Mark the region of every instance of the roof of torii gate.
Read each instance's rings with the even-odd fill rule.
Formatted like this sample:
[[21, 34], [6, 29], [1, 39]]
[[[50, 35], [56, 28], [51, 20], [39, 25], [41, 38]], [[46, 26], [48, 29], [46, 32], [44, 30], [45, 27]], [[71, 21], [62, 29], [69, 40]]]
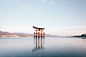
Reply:
[[46, 29], [44, 28], [39, 28], [34, 26], [32, 27], [40, 30], [39, 31], [41, 30], [39, 29]]

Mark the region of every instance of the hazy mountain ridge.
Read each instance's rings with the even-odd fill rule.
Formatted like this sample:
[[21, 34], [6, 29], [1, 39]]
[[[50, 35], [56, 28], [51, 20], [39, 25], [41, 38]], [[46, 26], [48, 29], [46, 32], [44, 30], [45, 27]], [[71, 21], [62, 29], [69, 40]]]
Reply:
[[0, 35], [15, 35], [13, 34], [8, 32], [4, 32], [0, 31]]
[[[35, 34], [23, 33], [14, 33], [12, 34], [19, 35], [29, 36], [33, 36]], [[57, 37], [59, 35], [55, 35], [45, 34], [46, 37]]]
[[86, 37], [86, 34], [82, 34], [78, 36], [72, 36], [75, 37]]
[[[0, 31], [0, 35], [13, 35], [24, 36], [33, 36], [33, 34], [25, 33], [13, 33]], [[56, 35], [45, 34], [46, 37], [58, 37], [60, 36]]]
[[25, 33], [13, 33], [11, 34], [20, 35], [29, 36], [33, 36], [33, 34]]

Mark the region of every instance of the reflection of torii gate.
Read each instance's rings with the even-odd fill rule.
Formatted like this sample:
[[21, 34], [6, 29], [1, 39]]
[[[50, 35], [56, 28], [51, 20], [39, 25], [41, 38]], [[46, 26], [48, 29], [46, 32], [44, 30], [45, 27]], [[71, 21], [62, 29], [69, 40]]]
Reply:
[[[42, 31], [46, 28], [40, 28], [33, 26], [33, 28], [34, 28], [36, 32], [34, 32], [34, 38], [37, 37], [35, 38], [39, 37], [37, 38], [42, 37], [40, 38], [44, 37], [45, 37], [45, 33]], [[41, 31], [41, 35], [40, 33]]]
[[34, 49], [33, 48], [32, 52], [37, 50], [44, 49], [44, 39], [35, 39], [35, 40], [34, 44], [35, 42]]

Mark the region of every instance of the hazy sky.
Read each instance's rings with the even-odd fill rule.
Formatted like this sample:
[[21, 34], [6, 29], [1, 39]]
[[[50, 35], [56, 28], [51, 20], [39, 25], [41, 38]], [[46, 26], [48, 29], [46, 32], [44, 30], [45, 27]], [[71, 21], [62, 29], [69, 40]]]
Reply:
[[64, 36], [68, 35], [68, 36], [81, 34], [84, 33], [86, 33], [86, 0], [0, 0], [0, 31], [16, 32], [32, 33], [33, 33], [34, 28], [33, 30], [32, 26], [34, 25], [35, 26], [41, 27], [45, 27], [45, 32], [46, 34], [59, 35]]

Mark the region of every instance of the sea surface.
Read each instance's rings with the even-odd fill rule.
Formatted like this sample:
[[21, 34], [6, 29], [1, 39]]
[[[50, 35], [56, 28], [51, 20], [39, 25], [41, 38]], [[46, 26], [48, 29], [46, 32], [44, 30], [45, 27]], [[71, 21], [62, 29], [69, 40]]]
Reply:
[[54, 38], [50, 37], [43, 39], [35, 39], [31, 37], [0, 37], [0, 57], [86, 57], [86, 39], [78, 38]]

